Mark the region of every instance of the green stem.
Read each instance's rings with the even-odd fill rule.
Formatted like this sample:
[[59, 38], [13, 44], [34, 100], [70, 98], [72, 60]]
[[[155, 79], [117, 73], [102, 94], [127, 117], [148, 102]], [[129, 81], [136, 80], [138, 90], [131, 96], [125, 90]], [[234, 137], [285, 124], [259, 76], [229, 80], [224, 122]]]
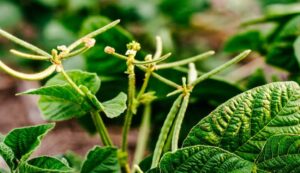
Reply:
[[176, 151], [178, 148], [178, 144], [180, 132], [182, 124], [185, 114], [186, 111], [188, 106], [190, 95], [188, 92], [184, 97], [179, 111], [175, 122], [174, 130], [172, 140], [172, 151]]
[[192, 87], [193, 87], [199, 83], [205, 80], [218, 73], [232, 65], [235, 64], [243, 59], [247, 57], [247, 56], [251, 51], [249, 50], [247, 50], [243, 52], [234, 58], [222, 65], [204, 74], [198, 78], [193, 82], [189, 85]]
[[171, 53], [168, 53], [159, 58], [150, 60], [148, 61], [140, 61], [136, 60], [135, 59], [134, 64], [139, 65], [145, 65], [149, 64], [158, 63], [165, 60], [171, 56]]
[[45, 56], [49, 58], [52, 58], [52, 56], [48, 53], [41, 49], [33, 45], [18, 38], [5, 31], [1, 29], [0, 30], [0, 35], [1, 35], [6, 38], [24, 47], [25, 48], [26, 48], [41, 55]]
[[147, 69], [149, 70], [145, 73], [144, 81], [140, 90], [138, 94], [137, 98], [138, 102], [141, 97], [145, 92], [149, 82], [150, 77], [152, 72], [151, 69]]
[[[168, 53], [159, 58], [146, 61], [142, 61], [136, 60], [133, 61], [133, 64], [138, 65], [144, 65], [156, 63], [163, 61], [167, 59], [171, 56], [171, 53]], [[123, 60], [127, 60], [128, 57], [123, 55], [116, 52], [115, 52], [113, 53], [112, 54], [112, 55], [118, 58]]]
[[15, 55], [23, 58], [35, 60], [49, 60], [50, 58], [45, 56], [35, 55], [30, 54], [22, 52], [17, 50], [11, 49], [10, 52]]
[[135, 95], [135, 81], [136, 81], [135, 77], [134, 66], [132, 63], [133, 59], [134, 61], [134, 56], [130, 55], [128, 58], [127, 65], [128, 63], [128, 68], [127, 70], [129, 82], [128, 83], [128, 106], [125, 118], [125, 120], [123, 128], [122, 143], [122, 151], [127, 151], [127, 147], [128, 143], [127, 144], [127, 139], [131, 124], [133, 114], [133, 110]]
[[98, 132], [104, 146], [113, 146], [113, 144], [109, 136], [109, 134], [101, 117], [98, 111], [91, 111], [91, 115], [95, 126]]
[[[181, 86], [170, 80], [166, 78], [165, 78], [162, 76], [154, 72], [152, 72], [151, 75], [160, 81], [172, 87], [177, 89], [181, 88]], [[147, 68], [143, 66], [136, 66], [142, 70], [142, 71], [147, 72]]]
[[140, 165], [134, 165], [134, 172], [140, 173], [144, 173], [139, 166]]
[[213, 51], [209, 51], [207, 52], [202, 54], [186, 59], [179, 61], [177, 61], [169, 63], [161, 64], [156, 66], [156, 68], [157, 70], [171, 68], [180, 66], [185, 65], [189, 63], [204, 59], [216, 53]]
[[97, 30], [90, 33], [84, 36], [73, 43], [69, 46], [68, 45], [68, 50], [70, 51], [72, 50], [82, 43], [82, 40], [85, 38], [92, 38], [104, 32], [118, 24], [120, 21], [121, 20], [116, 20], [112, 22], [107, 25], [104, 26], [104, 27], [97, 29]]
[[[109, 136], [109, 134], [105, 125], [102, 119], [98, 110], [94, 110], [90, 112], [95, 126], [98, 132], [100, 137], [103, 144], [103, 145], [108, 146], [113, 146], [113, 144]], [[86, 95], [77, 85], [70, 77], [65, 71], [62, 66], [61, 68], [60, 66], [60, 71], [65, 78], [68, 82], [78, 93], [84, 97], [86, 96]]]
[[163, 149], [167, 138], [174, 120], [181, 104], [181, 103], [183, 96], [181, 95], [179, 95], [177, 99], [174, 102], [165, 120], [163, 125], [154, 151], [153, 158], [151, 166], [151, 168], [154, 168], [158, 166], [159, 161], [162, 154]]
[[[181, 88], [181, 86], [173, 82], [154, 72], [152, 72], [152, 76], [156, 78], [162, 82], [172, 87], [177, 88], [175, 89]], [[120, 59], [124, 60], [128, 60], [126, 56], [120, 54], [113, 52], [115, 53], [110, 53], [114, 56]], [[145, 72], [147, 72], [148, 69], [145, 66], [141, 65], [137, 65], [138, 68]]]
[[142, 159], [144, 155], [145, 151], [147, 147], [147, 143], [149, 138], [150, 130], [151, 106], [150, 102], [145, 105], [144, 112], [141, 125], [139, 131], [137, 144], [133, 161], [133, 165], [138, 165], [139, 163]]
[[85, 52], [91, 48], [88, 47], [84, 47], [80, 48], [76, 50], [75, 50], [72, 52], [61, 58], [65, 59], [76, 56], [77, 55], [81, 54]]
[[80, 95], [85, 96], [84, 92], [78, 87], [75, 83], [69, 76], [65, 71], [62, 66], [60, 69], [62, 74], [68, 82]]

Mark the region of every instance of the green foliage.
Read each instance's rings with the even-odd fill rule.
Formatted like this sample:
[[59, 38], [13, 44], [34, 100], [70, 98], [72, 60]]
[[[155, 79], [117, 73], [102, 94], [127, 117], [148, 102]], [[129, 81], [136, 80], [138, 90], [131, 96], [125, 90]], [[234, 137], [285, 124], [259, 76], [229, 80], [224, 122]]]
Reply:
[[210, 5], [209, 1], [205, 0], [201, 0], [181, 1], [176, 2], [178, 3], [174, 3], [174, 1], [170, 0], [163, 0], [160, 5], [160, 7], [165, 14], [169, 16], [176, 22], [182, 24], [189, 24], [190, 18], [192, 15], [192, 14], [206, 10]]
[[[296, 172], [299, 168], [299, 146], [300, 134], [298, 130], [299, 124], [299, 113], [300, 89], [299, 85], [293, 82], [277, 82], [252, 89], [233, 98], [221, 105], [209, 115], [198, 123], [191, 131], [185, 140], [182, 149], [166, 153], [161, 160], [158, 169], [162, 172], [178, 172], [183, 173], [192, 171], [199, 172], [272, 172]], [[157, 168], [150, 171], [157, 171]]]
[[293, 45], [294, 50], [293, 50], [295, 53], [295, 55], [297, 59], [298, 64], [300, 67], [300, 36], [298, 36]]
[[2, 142], [0, 144], [0, 156], [2, 156], [2, 157], [5, 161], [7, 165], [11, 168], [15, 168], [16, 167], [15, 164], [16, 164], [15, 161], [15, 156], [13, 151], [12, 150], [12, 149]]
[[[65, 79], [62, 74], [58, 74], [49, 80], [45, 85], [45, 86], [38, 89], [30, 90], [23, 93], [24, 94], [32, 94], [41, 95], [39, 102], [39, 106], [43, 114], [47, 120], [60, 121], [82, 116], [88, 113], [93, 108], [89, 103], [86, 98], [79, 94]], [[94, 95], [100, 87], [100, 80], [96, 74], [79, 71], [71, 71], [66, 73], [70, 75], [70, 77], [77, 85], [81, 85], [86, 86]]]
[[298, 135], [294, 135], [287, 134], [283, 135], [276, 135], [269, 138], [266, 143], [263, 150], [259, 156], [256, 160], [256, 163], [259, 169], [269, 172], [298, 172], [300, 168], [299, 169], [300, 161], [300, 152], [299, 148], [300, 140], [300, 136]]
[[83, 164], [81, 171], [81, 173], [119, 173], [120, 171], [120, 166], [118, 162], [118, 152], [116, 148], [109, 147], [105, 147], [99, 148], [101, 147], [95, 147], [95, 148], [91, 150], [88, 154], [84, 163]]
[[178, 173], [197, 172], [210, 173], [208, 172], [231, 173], [236, 172], [251, 173], [255, 167], [254, 163], [252, 163], [236, 155], [224, 150], [217, 147], [197, 145], [197, 146], [188, 147], [180, 149], [173, 153], [168, 153], [164, 155], [160, 163], [160, 169], [162, 173], [169, 173], [174, 172]]
[[[112, 75], [118, 73], [122, 73], [126, 68], [122, 60], [115, 58], [109, 58], [103, 51], [106, 46], [111, 46], [118, 50], [126, 52], [126, 48], [125, 46], [129, 41], [133, 39], [133, 38], [129, 33], [119, 26], [117, 26], [107, 32], [96, 38], [96, 44], [93, 49], [85, 54], [86, 65], [88, 71], [96, 72], [98, 74], [102, 76]], [[101, 16], [94, 16], [86, 19], [83, 24], [80, 33], [84, 35], [95, 30], [95, 29], [100, 28], [107, 24], [111, 22], [109, 19]]]
[[263, 69], [260, 68], [258, 69], [251, 75], [247, 81], [246, 87], [249, 89], [253, 89], [252, 88], [267, 84], [268, 83], [266, 78]]
[[73, 172], [72, 169], [71, 169], [61, 161], [55, 158], [47, 156], [43, 156], [41, 157], [33, 158], [25, 163], [21, 164], [19, 170], [20, 172], [29, 173], [68, 173]]
[[68, 164], [74, 171], [75, 172], [77, 173], [80, 172], [82, 166], [83, 160], [83, 158], [79, 155], [71, 151], [70, 151], [66, 152], [66, 153], [62, 155], [62, 159], [65, 159], [68, 163]]
[[261, 25], [253, 26], [251, 30], [246, 29], [240, 33], [236, 34], [225, 43], [224, 50], [228, 52], [236, 52], [246, 47], [258, 52], [262, 55], [266, 57], [266, 62], [271, 65], [284, 69], [292, 73], [297, 73], [300, 68], [298, 60], [298, 56], [297, 49], [298, 46], [297, 39], [300, 34], [299, 30], [300, 12], [300, 6], [299, 2], [294, 4], [279, 4], [268, 6], [265, 11], [263, 17], [255, 19], [249, 21], [244, 23], [243, 26], [253, 25], [258, 24], [268, 24], [272, 22], [273, 26], [271, 27], [261, 27]]
[[184, 146], [189, 146], [201, 144], [216, 146], [220, 146], [220, 147], [236, 154], [248, 160], [254, 160], [262, 150], [267, 139], [272, 135], [284, 133], [299, 134], [296, 127], [300, 124], [298, 120], [299, 112], [299, 108], [298, 104], [300, 99], [300, 89], [297, 83], [291, 82], [278, 82], [255, 88], [233, 98], [221, 105], [208, 116], [199, 122], [191, 131], [184, 142]]
[[249, 49], [260, 52], [264, 51], [263, 45], [264, 39], [262, 36], [260, 31], [256, 30], [249, 30], [251, 31], [242, 32], [235, 35], [228, 40], [225, 45], [224, 50], [224, 51], [231, 52], [237, 52], [242, 51], [246, 49]]
[[5, 138], [3, 143], [7, 146], [13, 151], [15, 159], [19, 161], [24, 161], [28, 159], [33, 152], [41, 143], [41, 139], [53, 128], [54, 128], [54, 124], [43, 124], [45, 125], [31, 126], [32, 127], [19, 128], [15, 129], [8, 133], [8, 134]]
[[102, 103], [102, 109], [104, 113], [105, 113], [107, 117], [112, 118], [118, 117], [119, 115], [125, 111], [127, 106], [126, 105], [127, 95], [125, 93], [121, 92], [116, 97], [112, 99]]
[[64, 173], [71, 172], [71, 169], [61, 161], [55, 158], [50, 157], [46, 156], [39, 157], [28, 160], [31, 155], [40, 145], [43, 138], [50, 130], [54, 128], [54, 124], [42, 124], [44, 125], [30, 126], [21, 128], [17, 128], [13, 130], [7, 134], [2, 142], [0, 142], [0, 154], [6, 162], [11, 170], [17, 170], [17, 172], [28, 173]]

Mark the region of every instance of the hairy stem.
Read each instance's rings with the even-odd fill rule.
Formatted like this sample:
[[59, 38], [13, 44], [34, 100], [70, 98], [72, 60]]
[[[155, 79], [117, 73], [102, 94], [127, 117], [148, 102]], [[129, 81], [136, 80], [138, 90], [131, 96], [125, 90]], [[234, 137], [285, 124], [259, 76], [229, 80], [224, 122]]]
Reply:
[[134, 57], [133, 55], [129, 55], [127, 63], [128, 67], [127, 70], [129, 82], [128, 83], [128, 106], [125, 118], [124, 127], [123, 125], [122, 143], [122, 151], [127, 151], [127, 147], [128, 143], [127, 139], [131, 124], [133, 113], [134, 108], [135, 92], [136, 89], [135, 86], [136, 79], [135, 78], [134, 66], [133, 63]]
[[95, 126], [98, 132], [104, 146], [113, 146], [113, 144], [109, 136], [109, 134], [101, 117], [98, 111], [91, 111], [91, 115]]

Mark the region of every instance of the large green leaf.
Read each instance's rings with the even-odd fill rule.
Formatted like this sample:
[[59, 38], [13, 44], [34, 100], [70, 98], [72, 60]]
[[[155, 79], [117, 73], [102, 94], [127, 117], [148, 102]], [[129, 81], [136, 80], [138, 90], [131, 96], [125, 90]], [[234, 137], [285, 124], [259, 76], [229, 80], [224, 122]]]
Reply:
[[67, 173], [72, 172], [72, 169], [61, 161], [55, 158], [46, 156], [42, 156], [42, 157], [33, 158], [27, 162], [21, 164], [19, 170], [20, 172], [25, 173]]
[[17, 128], [8, 133], [4, 140], [5, 145], [7, 145], [13, 151], [15, 158], [19, 161], [23, 161], [27, 160], [34, 151], [40, 144], [41, 143], [41, 139], [52, 129], [53, 129], [55, 125], [53, 124], [42, 124], [44, 125], [30, 126], [21, 128]]
[[[62, 74], [58, 74], [48, 81], [45, 86], [38, 89], [30, 90], [23, 93], [24, 94], [32, 94], [41, 95], [39, 102], [39, 106], [46, 120], [58, 121], [65, 120], [73, 118], [77, 118], [87, 114], [92, 108], [92, 107], [86, 99], [86, 98], [82, 96], [67, 82]], [[79, 71], [69, 71], [67, 73], [74, 82], [79, 86], [85, 86], [93, 95], [99, 90], [100, 86], [100, 80], [96, 74]]]
[[300, 172], [300, 136], [298, 135], [276, 135], [271, 137], [267, 140], [267, 141], [262, 152], [259, 156], [256, 162], [258, 169], [260, 169], [269, 172], [278, 172], [282, 173], [293, 172]]
[[300, 134], [300, 106], [300, 88], [298, 84], [294, 82], [276, 82], [252, 89], [233, 98], [221, 105], [205, 118], [200, 121], [190, 132], [184, 142], [184, 146], [189, 146], [201, 144], [217, 146], [229, 151], [235, 153], [245, 159], [253, 161], [261, 151], [268, 138], [273, 135], [285, 133]]
[[127, 95], [125, 93], [121, 92], [116, 97], [112, 99], [102, 103], [104, 113], [105, 113], [107, 117], [112, 118], [118, 117], [119, 115], [125, 111], [127, 106], [126, 107]]
[[15, 167], [15, 160], [16, 162], [15, 158], [14, 153], [11, 148], [10, 148], [5, 144], [2, 142], [0, 142], [0, 155], [5, 161], [8, 166], [12, 169], [16, 168]]
[[247, 173], [251, 173], [255, 168], [255, 164], [227, 151], [217, 147], [207, 146], [198, 145], [198, 146], [187, 147], [176, 151], [173, 153], [166, 153], [161, 160], [160, 165], [161, 172], [166, 173], [209, 173], [213, 172], [218, 173], [231, 173], [235, 172], [236, 173], [240, 172]]
[[81, 173], [118, 173], [121, 171], [120, 168], [118, 161], [117, 150], [116, 148], [108, 147], [103, 147], [101, 148], [97, 146], [98, 147], [96, 147], [88, 153], [87, 157], [82, 167]]

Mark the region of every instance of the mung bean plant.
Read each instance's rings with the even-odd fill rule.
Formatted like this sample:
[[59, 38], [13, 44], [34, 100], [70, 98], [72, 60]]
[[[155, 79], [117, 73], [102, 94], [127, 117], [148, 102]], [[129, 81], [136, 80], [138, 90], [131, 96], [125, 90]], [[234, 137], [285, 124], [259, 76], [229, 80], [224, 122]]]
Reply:
[[[99, 173], [106, 172], [113, 173], [148, 172], [178, 173], [197, 172], [250, 172], [300, 172], [300, 86], [294, 82], [275, 82], [249, 90], [230, 99], [218, 107], [194, 126], [184, 140], [180, 146], [179, 138], [183, 123], [193, 90], [198, 84], [244, 59], [251, 51], [246, 50], [222, 65], [206, 73], [200, 73], [193, 63], [213, 55], [215, 51], [209, 51], [183, 60], [163, 62], [167, 59], [172, 57], [170, 53], [163, 54], [163, 44], [160, 37], [156, 37], [156, 51], [152, 54], [146, 54], [143, 60], [138, 60], [138, 52], [142, 50], [139, 42], [133, 41], [127, 44], [127, 50], [124, 54], [109, 45], [104, 50], [108, 58], [118, 58], [123, 60], [127, 67], [125, 72], [128, 77], [128, 88], [127, 93], [116, 93], [113, 99], [105, 101], [95, 95], [100, 89], [101, 80], [96, 74], [79, 70], [65, 70], [63, 61], [92, 49], [96, 42], [94, 38], [118, 24], [119, 19], [103, 27], [88, 34], [69, 45], [60, 45], [48, 52], [41, 49], [16, 37], [1, 29], [0, 35], [25, 48], [26, 52], [13, 49], [9, 51], [17, 57], [48, 62], [49, 66], [41, 72], [30, 74], [15, 71], [0, 60], [0, 67], [4, 72], [23, 80], [39, 80], [48, 79], [44, 86], [19, 93], [17, 95], [31, 94], [40, 96], [38, 105], [43, 115], [43, 118], [52, 123], [17, 128], [4, 135], [0, 135], [0, 154], [6, 162], [8, 169], [2, 169], [1, 172], [22, 173], [70, 173], [74, 172], [87, 173]], [[99, 144], [90, 150], [80, 166], [74, 167], [67, 158], [54, 156], [45, 156], [31, 157], [32, 153], [39, 147], [44, 136], [55, 127], [55, 122], [67, 120], [80, 117], [86, 114], [90, 115], [100, 138]], [[153, 153], [145, 158], [151, 128], [152, 104], [157, 98], [154, 91], [148, 90], [149, 78], [155, 78], [174, 89], [166, 97], [176, 97], [163, 124]], [[142, 120], [136, 145], [136, 150], [132, 161], [129, 160], [128, 137], [132, 121], [136, 114], [138, 109], [143, 109]], [[124, 117], [121, 147], [114, 144], [108, 132], [107, 127], [103, 120], [105, 116], [109, 118]], [[180, 66], [187, 66], [188, 71], [179, 84], [161, 75], [156, 71], [173, 69]], [[137, 70], [144, 71], [142, 87], [137, 87], [136, 80]]]

